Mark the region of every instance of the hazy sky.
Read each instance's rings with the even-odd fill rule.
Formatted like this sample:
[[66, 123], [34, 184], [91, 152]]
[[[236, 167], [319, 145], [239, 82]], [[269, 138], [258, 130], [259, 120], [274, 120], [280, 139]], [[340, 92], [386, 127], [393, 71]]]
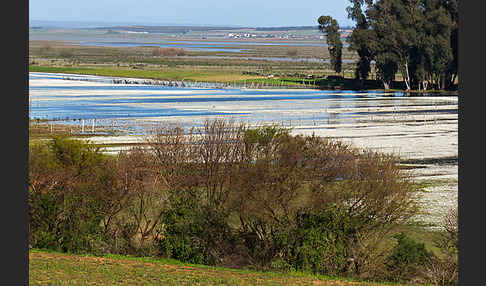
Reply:
[[116, 22], [166, 24], [195, 24], [249, 26], [298, 26], [317, 25], [317, 18], [322, 15], [330, 15], [336, 19], [341, 26], [354, 25], [348, 18], [345, 9], [349, 1], [343, 0], [237, 0], [94, 0], [29, 0], [29, 20]]

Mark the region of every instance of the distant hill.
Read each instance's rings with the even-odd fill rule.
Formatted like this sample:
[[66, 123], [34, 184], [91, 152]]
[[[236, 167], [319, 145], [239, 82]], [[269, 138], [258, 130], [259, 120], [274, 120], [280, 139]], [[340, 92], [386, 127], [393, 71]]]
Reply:
[[204, 32], [208, 31], [223, 30], [227, 30], [242, 29], [240, 28], [231, 27], [207, 26], [141, 26], [126, 26], [104, 27], [98, 27], [94, 29], [109, 29], [126, 31], [133, 32], [138, 32], [159, 33], [187, 33], [193, 31]]
[[122, 26], [100, 27], [94, 29], [110, 29], [127, 31], [134, 32], [162, 33], [178, 33], [199, 32], [203, 32], [225, 30], [250, 30], [263, 32], [266, 31], [279, 31], [302, 30], [317, 30], [319, 26], [293, 26], [271, 27], [245, 27], [223, 26], [182, 26], [184, 25], [176, 26], [156, 26], [136, 25], [131, 26]]
[[105, 34], [109, 35], [114, 34], [122, 34], [120, 32], [112, 30], [113, 29], [109, 29]]
[[318, 29], [318, 26], [283, 26], [281, 27], [258, 27], [254, 29], [257, 31], [279, 31], [298, 30], [313, 30]]
[[[57, 21], [30, 20], [28, 25], [32, 28], [46, 27], [69, 28], [83, 28], [94, 29], [113, 30], [108, 33], [113, 33], [117, 30], [136, 32], [161, 33], [187, 33], [191, 31], [199, 32], [203, 32], [223, 30], [250, 30], [262, 32], [299, 30], [317, 30], [319, 26], [289, 26], [267, 27], [234, 26], [232, 25], [192, 25], [170, 24], [172, 23], [162, 24], [136, 23], [130, 24], [126, 23], [106, 22]], [[349, 27], [340, 27], [343, 29], [349, 29]]]

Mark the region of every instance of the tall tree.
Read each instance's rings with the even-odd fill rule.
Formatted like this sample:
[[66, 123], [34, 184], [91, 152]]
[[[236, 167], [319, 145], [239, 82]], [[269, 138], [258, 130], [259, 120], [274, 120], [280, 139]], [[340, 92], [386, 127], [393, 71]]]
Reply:
[[349, 0], [352, 5], [347, 8], [348, 17], [356, 22], [356, 25], [351, 34], [349, 35], [347, 40], [350, 44], [350, 49], [356, 51], [359, 57], [355, 73], [355, 79], [359, 80], [362, 82], [367, 79], [371, 70], [371, 62], [373, 58], [370, 45], [374, 40], [375, 35], [372, 30], [369, 29], [369, 25], [363, 10], [364, 0]]
[[351, 49], [356, 50], [360, 58], [357, 64], [355, 74], [357, 79], [366, 78], [369, 64], [374, 60], [378, 78], [382, 81], [385, 89], [389, 88], [395, 77], [396, 72], [400, 72], [407, 90], [418, 87], [425, 90], [430, 86], [440, 89], [449, 89], [453, 84], [457, 75], [457, 29], [458, 15], [457, 10], [458, 0], [349, 0], [351, 4], [347, 9], [348, 17], [356, 21], [356, 26], [349, 38]]
[[459, 0], [442, 0], [443, 5], [450, 16], [451, 22], [451, 35], [450, 39], [452, 52], [452, 59], [449, 63], [446, 76], [446, 87], [447, 89], [451, 88], [454, 83], [458, 73], [458, 33], [459, 15], [458, 10]]
[[419, 7], [419, 0], [383, 0], [378, 2], [374, 5], [375, 9], [371, 15], [372, 19], [372, 29], [376, 31], [379, 40], [384, 48], [383, 52], [390, 52], [394, 54], [397, 62], [398, 68], [408, 91], [411, 89], [411, 77], [410, 66], [416, 55], [416, 48], [420, 39], [421, 23], [421, 15]]
[[319, 28], [320, 31], [326, 34], [328, 49], [330, 53], [330, 58], [333, 69], [336, 73], [340, 73], [342, 69], [342, 43], [340, 37], [339, 30], [339, 26], [336, 20], [329, 16], [321, 16], [318, 18]]
[[400, 36], [396, 33], [400, 28], [400, 24], [392, 13], [391, 0], [384, 0], [373, 4], [368, 7], [367, 12], [368, 21], [370, 29], [375, 34], [370, 44], [373, 56], [374, 54], [375, 65], [377, 72], [377, 79], [381, 80], [385, 89], [391, 88], [391, 85], [399, 68], [399, 65], [402, 54], [400, 48]]
[[438, 89], [446, 89], [447, 72], [453, 59], [453, 53], [451, 43], [452, 22], [450, 16], [442, 5], [441, 0], [422, 0], [423, 14], [423, 26], [422, 24], [423, 40], [418, 44], [419, 56], [424, 59], [424, 73], [417, 73], [421, 78], [423, 88], [426, 89], [428, 83], [432, 83], [433, 86]]

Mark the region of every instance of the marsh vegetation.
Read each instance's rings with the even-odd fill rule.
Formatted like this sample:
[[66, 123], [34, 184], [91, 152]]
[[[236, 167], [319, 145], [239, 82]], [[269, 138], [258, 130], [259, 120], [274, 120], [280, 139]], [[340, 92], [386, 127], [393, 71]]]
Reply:
[[450, 227], [436, 235], [441, 238], [434, 253], [401, 231], [418, 211], [418, 188], [399, 167], [399, 160], [393, 156], [355, 148], [341, 142], [314, 136], [293, 136], [285, 129], [274, 126], [253, 128], [227, 120], [212, 120], [196, 130], [163, 124], [154, 135], [147, 137], [145, 146], [137, 146], [116, 155], [105, 155], [94, 145], [62, 137], [54, 137], [50, 140], [31, 144], [29, 152], [29, 240], [32, 247], [79, 253], [109, 253], [172, 258], [190, 263], [284, 271], [298, 271], [381, 280], [403, 281], [439, 279], [457, 279], [447, 266], [454, 262], [454, 219], [449, 220]]

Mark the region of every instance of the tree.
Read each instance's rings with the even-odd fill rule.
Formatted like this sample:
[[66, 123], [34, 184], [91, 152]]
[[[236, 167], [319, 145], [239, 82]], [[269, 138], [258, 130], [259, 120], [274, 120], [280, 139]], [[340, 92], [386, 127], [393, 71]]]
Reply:
[[406, 86], [407, 91], [411, 89], [410, 64], [414, 55], [413, 51], [416, 46], [420, 29], [420, 14], [417, 12], [418, 8], [418, 1], [387, 0], [383, 0], [377, 2], [370, 11], [371, 27], [376, 33], [379, 42], [377, 54], [390, 54], [384, 58], [388, 60], [392, 59], [396, 63], [397, 67], [401, 74]]
[[90, 144], [62, 137], [54, 137], [49, 142], [32, 145], [29, 149], [29, 217], [30, 242], [33, 247], [54, 249], [73, 252], [86, 251], [97, 251], [98, 245], [103, 243], [105, 239], [101, 225], [106, 209], [113, 205], [110, 195], [116, 185], [111, 162], [98, 148]]
[[375, 35], [371, 29], [370, 31], [368, 22], [362, 8], [365, 0], [350, 0], [352, 6], [347, 7], [348, 18], [356, 21], [356, 27], [348, 37], [347, 41], [351, 43], [349, 49], [357, 51], [359, 57], [355, 73], [355, 78], [362, 81], [367, 79], [371, 70], [371, 62], [373, 57], [370, 45], [374, 40]]
[[326, 34], [328, 47], [330, 53], [331, 61], [331, 65], [336, 73], [340, 73], [342, 68], [342, 43], [340, 37], [339, 30], [339, 26], [336, 20], [329, 16], [321, 16], [318, 18], [319, 28], [320, 31]]
[[458, 18], [457, 9], [458, 1], [436, 0], [382, 0], [376, 1], [366, 0], [350, 0], [351, 4], [347, 9], [348, 17], [356, 21], [356, 26], [349, 38], [351, 48], [357, 51], [360, 58], [358, 61], [355, 73], [357, 79], [366, 78], [369, 69], [368, 65], [373, 59], [376, 64], [377, 76], [383, 83], [385, 90], [389, 88], [394, 79], [396, 72], [400, 71], [407, 90], [414, 88], [426, 90], [430, 85], [438, 89], [448, 89], [452, 87], [457, 75], [457, 22]]
[[458, 73], [458, 31], [459, 15], [458, 10], [459, 0], [441, 0], [441, 6], [443, 6], [449, 15], [451, 20], [451, 30], [450, 43], [452, 51], [452, 60], [448, 63], [448, 67], [446, 73], [446, 79], [445, 83], [446, 85], [446, 89], [452, 88]]

